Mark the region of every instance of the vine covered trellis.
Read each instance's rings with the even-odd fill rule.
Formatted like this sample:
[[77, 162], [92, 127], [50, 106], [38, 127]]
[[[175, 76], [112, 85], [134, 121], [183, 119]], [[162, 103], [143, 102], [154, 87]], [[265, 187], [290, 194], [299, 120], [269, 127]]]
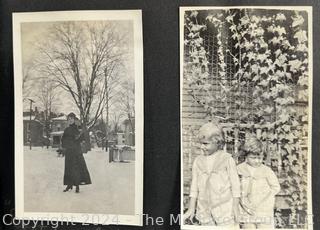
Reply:
[[[183, 105], [190, 114], [200, 113], [199, 120], [212, 119], [218, 119], [223, 123], [229, 149], [237, 160], [241, 160], [238, 149], [245, 140], [249, 133], [255, 133], [264, 143], [267, 154], [265, 163], [275, 170], [281, 183], [281, 195], [288, 208], [287, 212], [291, 219], [290, 227], [295, 228], [300, 214], [306, 215], [307, 205], [307, 171], [308, 107], [308, 29], [307, 13], [303, 11], [248, 9], [231, 9], [227, 10], [214, 10], [186, 11], [184, 21], [184, 59], [183, 88], [184, 94]], [[194, 140], [200, 122], [188, 122], [182, 119], [183, 144], [188, 153], [184, 153], [188, 160], [183, 162], [188, 170], [196, 153], [197, 144]], [[288, 227], [276, 213], [277, 220], [277, 227]], [[188, 102], [185, 98], [191, 98]], [[200, 105], [203, 109], [199, 110]]]

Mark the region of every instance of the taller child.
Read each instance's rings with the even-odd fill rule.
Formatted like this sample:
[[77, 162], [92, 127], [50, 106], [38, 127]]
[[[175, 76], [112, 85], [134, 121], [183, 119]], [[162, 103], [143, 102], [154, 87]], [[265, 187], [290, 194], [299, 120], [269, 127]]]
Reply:
[[199, 221], [201, 225], [226, 226], [233, 226], [237, 221], [239, 213], [240, 184], [235, 163], [231, 155], [223, 150], [224, 144], [224, 135], [222, 129], [218, 124], [209, 122], [203, 125], [199, 131], [199, 141], [201, 145], [201, 155], [197, 156], [193, 163], [192, 172], [192, 180], [190, 190], [190, 203], [189, 208], [184, 215], [184, 219], [196, 217]]

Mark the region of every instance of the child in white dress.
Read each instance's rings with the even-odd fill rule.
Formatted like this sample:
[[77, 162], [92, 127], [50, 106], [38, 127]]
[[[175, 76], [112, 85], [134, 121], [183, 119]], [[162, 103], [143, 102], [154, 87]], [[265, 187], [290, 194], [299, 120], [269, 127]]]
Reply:
[[243, 150], [246, 158], [245, 162], [237, 166], [239, 176], [241, 185], [240, 212], [240, 221], [243, 223], [241, 228], [252, 229], [260, 228], [265, 229], [274, 229], [274, 212], [275, 196], [280, 190], [280, 186], [277, 178], [274, 172], [268, 167], [262, 164], [263, 158], [263, 147], [261, 142], [256, 137], [252, 137], [246, 141]]
[[201, 225], [234, 226], [239, 213], [240, 184], [235, 162], [230, 154], [223, 151], [224, 141], [224, 136], [221, 128], [218, 124], [212, 123], [207, 123], [200, 128], [199, 133], [199, 140], [201, 144], [201, 150], [202, 154], [196, 157], [193, 164], [192, 171], [192, 180], [190, 190], [190, 203], [189, 208], [184, 215], [184, 220], [195, 217], [199, 221]]

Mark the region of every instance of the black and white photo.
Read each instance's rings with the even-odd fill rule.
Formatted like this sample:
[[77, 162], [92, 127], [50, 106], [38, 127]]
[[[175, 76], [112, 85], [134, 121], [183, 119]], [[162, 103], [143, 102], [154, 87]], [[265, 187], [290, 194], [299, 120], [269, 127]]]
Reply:
[[13, 13], [14, 80], [15, 84], [15, 168], [16, 214], [17, 218], [40, 218], [89, 223], [142, 225], [143, 177], [143, 64], [142, 19], [141, 10], [127, 10], [113, 11], [80, 11], [21, 13]]
[[182, 229], [308, 229], [312, 229], [311, 153], [312, 93], [312, 7], [180, 7], [180, 42], [181, 122], [181, 219]]

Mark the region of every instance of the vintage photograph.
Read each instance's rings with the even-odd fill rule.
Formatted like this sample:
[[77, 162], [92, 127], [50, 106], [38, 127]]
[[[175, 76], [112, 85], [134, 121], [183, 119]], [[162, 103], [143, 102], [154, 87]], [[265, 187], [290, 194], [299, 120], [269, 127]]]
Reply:
[[181, 130], [181, 229], [312, 229], [311, 152], [312, 90], [312, 7], [180, 7]]
[[142, 225], [143, 177], [143, 72], [142, 17], [139, 9], [129, 11], [86, 11], [19, 13], [13, 13], [15, 104], [15, 134], [16, 216], [20, 218], [52, 218], [68, 221], [65, 217], [72, 217], [73, 221], [90, 223]]

